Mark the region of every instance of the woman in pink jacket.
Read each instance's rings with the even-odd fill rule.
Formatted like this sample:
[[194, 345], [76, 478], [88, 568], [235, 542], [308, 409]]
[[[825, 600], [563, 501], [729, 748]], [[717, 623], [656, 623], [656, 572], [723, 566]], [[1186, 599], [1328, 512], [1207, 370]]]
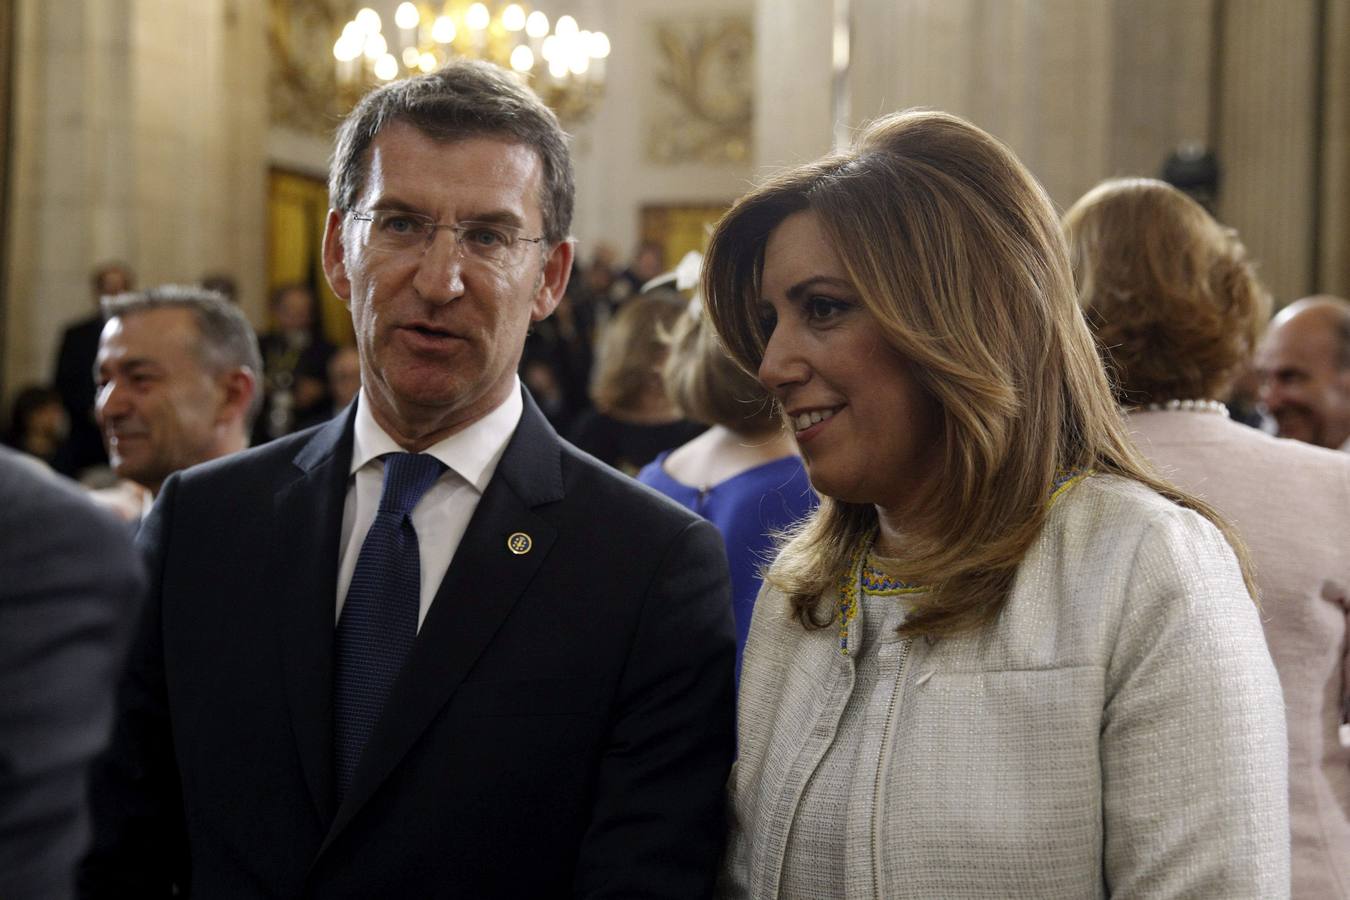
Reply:
[[1116, 380], [1115, 389], [1139, 446], [1166, 477], [1212, 504], [1236, 530], [1251, 554], [1259, 587], [1264, 630], [1281, 682], [1287, 715], [1293, 897], [1350, 899], [1350, 753], [1337, 734], [1350, 702], [1350, 455], [1275, 437], [1230, 421], [1222, 401], [1265, 325], [1271, 303], [1234, 231], [1220, 225], [1194, 201], [1161, 181], [1132, 179], [1105, 181], [1072, 206], [1064, 221], [1081, 302]]

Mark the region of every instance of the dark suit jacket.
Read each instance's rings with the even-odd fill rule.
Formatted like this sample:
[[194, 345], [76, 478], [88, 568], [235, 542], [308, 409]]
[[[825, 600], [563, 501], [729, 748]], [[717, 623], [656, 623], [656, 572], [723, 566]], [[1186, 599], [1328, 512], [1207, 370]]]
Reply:
[[[724, 550], [716, 529], [560, 441], [527, 394], [525, 411], [449, 569], [341, 807], [334, 805], [332, 682], [338, 543], [352, 447], [353, 408], [327, 425], [170, 477], [141, 534], [153, 579], [149, 612], [123, 693], [118, 733], [95, 788], [96, 837], [81, 880], [87, 896], [165, 896], [169, 872], [190, 882], [192, 897], [693, 898], [709, 893], [723, 842], [723, 788], [733, 754], [733, 629]], [[532, 539], [528, 553], [511, 553], [506, 539], [519, 531]]]
[[104, 464], [108, 461], [99, 430], [92, 414], [97, 392], [93, 371], [104, 323], [101, 313], [70, 325], [63, 333], [57, 356], [53, 385], [61, 396], [69, 418], [70, 430], [67, 442], [67, 474], [76, 475], [86, 467]]
[[87, 844], [86, 777], [89, 765], [107, 743], [113, 712], [113, 686], [130, 638], [145, 580], [126, 526], [95, 507], [74, 484], [49, 472], [36, 462], [0, 447], [0, 896], [8, 900], [59, 900], [72, 895], [74, 869]]

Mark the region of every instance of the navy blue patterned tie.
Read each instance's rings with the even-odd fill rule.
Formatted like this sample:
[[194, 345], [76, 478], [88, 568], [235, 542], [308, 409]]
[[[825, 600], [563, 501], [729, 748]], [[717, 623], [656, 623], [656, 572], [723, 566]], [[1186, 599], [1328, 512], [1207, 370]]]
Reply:
[[410, 517], [413, 508], [445, 468], [436, 458], [424, 454], [396, 453], [385, 455], [383, 490], [377, 514], [362, 544], [338, 625], [335, 676], [335, 755], [338, 802], [345, 797], [364, 748], [380, 716], [390, 690], [407, 657], [417, 634], [420, 591], [420, 559], [417, 536]]

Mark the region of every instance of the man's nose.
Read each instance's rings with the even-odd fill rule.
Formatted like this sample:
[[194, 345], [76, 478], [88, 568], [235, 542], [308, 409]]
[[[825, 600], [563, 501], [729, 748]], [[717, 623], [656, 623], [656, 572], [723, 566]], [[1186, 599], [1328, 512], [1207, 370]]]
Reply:
[[1271, 377], [1262, 377], [1258, 386], [1258, 398], [1268, 411], [1276, 409], [1284, 403], [1284, 394], [1277, 381]]
[[119, 386], [116, 379], [109, 381], [97, 390], [94, 412], [97, 423], [102, 426], [106, 420], [111, 420], [125, 414], [129, 406], [128, 402], [127, 391]]
[[436, 229], [429, 238], [429, 242], [419, 261], [413, 284], [419, 295], [430, 302], [443, 303], [456, 299], [464, 293], [463, 270], [465, 259], [463, 249], [454, 231], [449, 229]]

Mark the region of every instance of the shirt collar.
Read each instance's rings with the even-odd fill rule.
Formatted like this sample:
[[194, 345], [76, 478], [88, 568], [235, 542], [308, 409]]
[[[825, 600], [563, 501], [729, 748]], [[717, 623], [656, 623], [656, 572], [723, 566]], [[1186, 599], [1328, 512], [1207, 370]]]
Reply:
[[[517, 376], [505, 401], [481, 418], [422, 451], [436, 458], [482, 493], [492, 476], [510, 438], [519, 423], [523, 410], [521, 387]], [[403, 448], [381, 428], [372, 415], [366, 389], [361, 387], [355, 415], [353, 453], [349, 474], [353, 474], [371, 461], [385, 454], [405, 452]]]

